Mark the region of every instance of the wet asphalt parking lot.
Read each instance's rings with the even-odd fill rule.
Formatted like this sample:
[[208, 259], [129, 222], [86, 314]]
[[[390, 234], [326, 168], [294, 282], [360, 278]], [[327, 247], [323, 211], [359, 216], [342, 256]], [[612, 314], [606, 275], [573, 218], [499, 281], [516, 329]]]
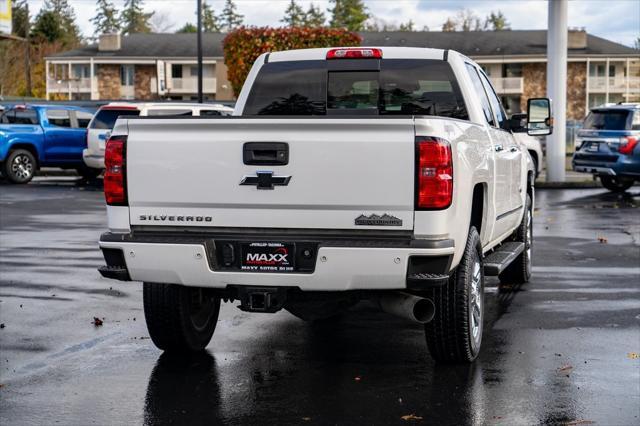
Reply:
[[[44, 178], [23, 187], [0, 183], [0, 324], [0, 421], [3, 425], [246, 424], [399, 424], [504, 425], [561, 424], [640, 425], [640, 186], [623, 195], [610, 194], [605, 189], [539, 190], [536, 194], [534, 264], [533, 280], [528, 285], [498, 289], [496, 280], [488, 279], [485, 295], [487, 311], [482, 354], [472, 366], [435, 365], [428, 356], [421, 327], [375, 310], [372, 305], [360, 304], [335, 322], [319, 327], [310, 325], [283, 311], [276, 314], [250, 314], [239, 311], [232, 303], [224, 304], [214, 338], [204, 355], [176, 359], [162, 355], [149, 340], [142, 310], [141, 284], [103, 280], [95, 269], [103, 263], [96, 241], [107, 225], [100, 188], [79, 186], [70, 178]], [[92, 325], [94, 316], [104, 320], [102, 326]]]

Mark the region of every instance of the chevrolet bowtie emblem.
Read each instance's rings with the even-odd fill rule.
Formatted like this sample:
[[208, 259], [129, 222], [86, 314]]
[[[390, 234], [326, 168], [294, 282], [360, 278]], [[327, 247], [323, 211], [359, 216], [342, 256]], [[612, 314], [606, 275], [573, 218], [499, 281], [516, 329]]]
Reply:
[[255, 176], [244, 176], [239, 185], [246, 186], [256, 186], [258, 190], [273, 190], [275, 186], [287, 186], [292, 176], [274, 176], [272, 171], [258, 171]]

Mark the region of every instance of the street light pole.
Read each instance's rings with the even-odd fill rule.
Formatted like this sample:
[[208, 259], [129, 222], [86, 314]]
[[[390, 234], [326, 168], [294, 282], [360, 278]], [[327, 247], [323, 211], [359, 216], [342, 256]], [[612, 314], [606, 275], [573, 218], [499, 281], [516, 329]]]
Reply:
[[567, 81], [567, 51], [568, 37], [567, 16], [568, 0], [549, 0], [548, 5], [547, 61], [547, 96], [553, 101], [553, 123], [554, 127], [553, 134], [547, 137], [547, 182], [564, 182], [566, 178], [565, 164], [566, 156], [566, 103]]
[[203, 103], [203, 64], [202, 41], [202, 0], [197, 0], [197, 66], [198, 70], [197, 83], [197, 91], [198, 103]]

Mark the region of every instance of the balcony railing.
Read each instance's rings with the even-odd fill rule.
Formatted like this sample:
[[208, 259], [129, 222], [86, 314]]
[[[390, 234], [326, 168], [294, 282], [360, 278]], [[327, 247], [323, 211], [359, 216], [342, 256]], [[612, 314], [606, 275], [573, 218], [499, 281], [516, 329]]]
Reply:
[[511, 94], [509, 93], [517, 94], [522, 93], [524, 85], [522, 77], [491, 77], [491, 81], [495, 89], [498, 94]]
[[[71, 89], [71, 92], [90, 92], [91, 88], [91, 78], [69, 79], [61, 79], [49, 78], [47, 85], [50, 92], [67, 92]], [[96, 88], [97, 86], [97, 79], [96, 81]]]
[[629, 93], [640, 93], [640, 77], [589, 77], [589, 83], [588, 88], [590, 92], [606, 92], [608, 83], [608, 91], [616, 93], [625, 93], [627, 90], [627, 79], [628, 81]]
[[[175, 93], [193, 93], [197, 92], [197, 78], [193, 77], [189, 78], [171, 78], [171, 84], [169, 87], [169, 91]], [[203, 92], [208, 93], [216, 93], [216, 78], [203, 78]]]

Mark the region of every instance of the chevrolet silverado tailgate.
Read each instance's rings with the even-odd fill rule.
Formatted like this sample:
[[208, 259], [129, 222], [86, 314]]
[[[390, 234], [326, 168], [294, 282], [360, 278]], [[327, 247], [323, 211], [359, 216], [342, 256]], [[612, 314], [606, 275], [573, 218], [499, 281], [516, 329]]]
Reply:
[[407, 230], [413, 228], [414, 192], [414, 127], [412, 118], [250, 118], [236, 117], [212, 119], [129, 119], [127, 147], [127, 187], [132, 225], [270, 228], [369, 229]]

